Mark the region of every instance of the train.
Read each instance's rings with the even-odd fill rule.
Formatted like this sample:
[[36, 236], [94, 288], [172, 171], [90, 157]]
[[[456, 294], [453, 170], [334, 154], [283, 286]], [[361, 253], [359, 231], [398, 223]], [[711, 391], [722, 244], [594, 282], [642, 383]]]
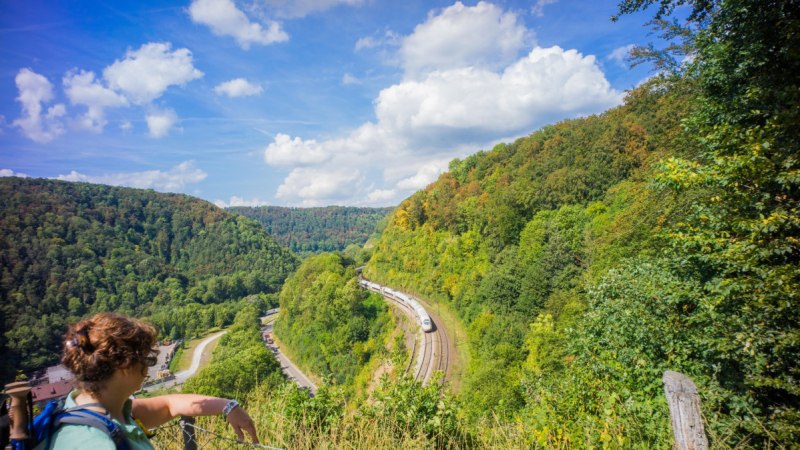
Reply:
[[393, 299], [398, 302], [406, 305], [413, 310], [419, 322], [421, 329], [425, 332], [429, 332], [433, 331], [433, 325], [429, 315], [422, 305], [413, 297], [403, 293], [367, 280], [362, 278], [358, 282], [363, 288]]

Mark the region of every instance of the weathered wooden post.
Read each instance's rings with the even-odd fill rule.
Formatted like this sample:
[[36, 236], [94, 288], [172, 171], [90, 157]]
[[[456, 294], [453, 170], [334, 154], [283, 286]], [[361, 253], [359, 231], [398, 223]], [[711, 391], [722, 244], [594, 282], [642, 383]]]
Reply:
[[182, 432], [184, 443], [184, 450], [197, 450], [197, 444], [195, 431], [194, 426], [195, 421], [194, 417], [185, 416], [181, 416], [180, 420], [180, 424]]
[[708, 449], [708, 443], [704, 430], [700, 407], [700, 400], [696, 385], [686, 376], [680, 373], [672, 371], [666, 371], [663, 376], [664, 387], [667, 401], [669, 406], [672, 428], [675, 439], [673, 448], [679, 450], [703, 450]]
[[28, 411], [27, 398], [28, 394], [31, 390], [29, 383], [25, 381], [6, 384], [4, 392], [12, 398], [11, 409], [11, 413], [13, 420], [10, 436], [11, 450], [25, 450], [29, 436], [27, 428], [28, 426]]

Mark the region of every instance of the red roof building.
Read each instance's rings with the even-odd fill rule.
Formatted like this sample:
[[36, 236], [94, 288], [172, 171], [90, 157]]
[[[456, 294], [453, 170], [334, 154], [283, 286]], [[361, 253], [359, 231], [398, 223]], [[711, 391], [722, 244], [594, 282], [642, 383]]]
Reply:
[[59, 399], [66, 396], [74, 387], [74, 381], [70, 380], [68, 381], [60, 381], [53, 383], [32, 387], [31, 391], [34, 404], [42, 406], [49, 401], [55, 399]]

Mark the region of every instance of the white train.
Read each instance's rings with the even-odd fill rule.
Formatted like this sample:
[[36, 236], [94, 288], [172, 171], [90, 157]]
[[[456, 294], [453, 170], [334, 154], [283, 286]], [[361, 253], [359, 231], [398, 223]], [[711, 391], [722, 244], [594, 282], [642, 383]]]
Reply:
[[419, 302], [413, 297], [401, 292], [396, 291], [388, 287], [385, 287], [362, 278], [359, 280], [359, 284], [364, 288], [369, 290], [391, 298], [410, 307], [415, 313], [419, 321], [422, 331], [429, 332], [433, 330], [432, 322], [429, 315]]

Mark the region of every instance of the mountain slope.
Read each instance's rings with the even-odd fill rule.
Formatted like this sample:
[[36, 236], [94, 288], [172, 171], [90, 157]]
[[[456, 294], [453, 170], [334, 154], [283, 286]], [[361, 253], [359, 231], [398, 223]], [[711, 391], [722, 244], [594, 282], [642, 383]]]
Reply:
[[60, 349], [60, 337], [67, 323], [80, 316], [98, 311], [109, 310], [152, 318], [165, 336], [182, 334], [198, 328], [232, 320], [234, 313], [219, 305], [255, 294], [277, 292], [286, 276], [297, 267], [297, 259], [267, 235], [256, 222], [226, 212], [207, 202], [184, 195], [164, 194], [151, 191], [49, 180], [1, 178], [0, 197], [4, 198], [0, 212], [0, 309], [2, 313], [0, 351], [4, 356], [3, 377], [14, 369], [28, 369], [54, 360]]

